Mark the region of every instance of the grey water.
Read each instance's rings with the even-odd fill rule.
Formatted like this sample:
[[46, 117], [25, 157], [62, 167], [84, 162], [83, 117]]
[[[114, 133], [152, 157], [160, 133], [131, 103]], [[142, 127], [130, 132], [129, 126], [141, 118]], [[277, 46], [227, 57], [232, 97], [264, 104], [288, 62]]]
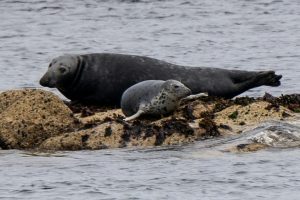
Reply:
[[[28, 87], [40, 87], [38, 82], [52, 58], [64, 54], [81, 54], [99, 52], [123, 53], [149, 56], [178, 64], [194, 66], [217, 67], [229, 69], [254, 70], [273, 70], [283, 75], [281, 87], [260, 87], [251, 90], [242, 95], [260, 96], [267, 92], [277, 96], [281, 94], [299, 93], [300, 59], [300, 0], [130, 0], [0, 0], [0, 91]], [[229, 153], [220, 150], [223, 140], [216, 139], [197, 142], [190, 145], [166, 148], [134, 149], [121, 149], [94, 151], [60, 152], [50, 154], [11, 150], [7, 151], [0, 150], [0, 199], [164, 199], [300, 199], [300, 152], [299, 147], [287, 148], [272, 148], [254, 153]], [[58, 94], [57, 90], [50, 90]]]

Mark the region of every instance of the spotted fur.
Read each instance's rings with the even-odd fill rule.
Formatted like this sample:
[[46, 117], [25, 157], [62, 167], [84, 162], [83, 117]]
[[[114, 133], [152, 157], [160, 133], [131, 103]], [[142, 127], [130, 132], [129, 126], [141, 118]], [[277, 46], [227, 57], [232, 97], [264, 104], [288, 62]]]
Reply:
[[122, 96], [121, 105], [123, 112], [126, 116], [131, 116], [124, 119], [127, 121], [134, 119], [138, 117], [143, 114], [152, 115], [162, 115], [167, 114], [175, 110], [178, 106], [182, 98], [186, 97], [191, 94], [191, 90], [181, 83], [179, 81], [173, 80], [162, 81], [158, 80], [147, 80], [139, 83], [127, 89]]

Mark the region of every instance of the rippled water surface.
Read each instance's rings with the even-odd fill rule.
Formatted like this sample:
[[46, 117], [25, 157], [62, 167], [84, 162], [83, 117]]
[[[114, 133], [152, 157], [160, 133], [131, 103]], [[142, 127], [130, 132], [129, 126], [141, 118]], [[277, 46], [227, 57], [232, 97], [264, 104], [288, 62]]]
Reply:
[[300, 191], [299, 159], [300, 153], [298, 149], [288, 149], [277, 151], [268, 151], [246, 154], [223, 154], [193, 145], [187, 147], [171, 149], [141, 150], [113, 150], [60, 153], [47, 157], [27, 155], [23, 152], [11, 151], [1, 153], [1, 171], [0, 196], [7, 199], [15, 197], [26, 199], [153, 199], [285, 199], [299, 199]]
[[[261, 95], [266, 91], [275, 95], [286, 93], [300, 93], [299, 81], [300, 71], [300, 0], [230, 0], [226, 1], [214, 0], [175, 0], [171, 1], [123, 0], [67, 0], [63, 1], [55, 0], [0, 0], [0, 90], [4, 90], [23, 87], [39, 87], [38, 80], [45, 71], [51, 59], [62, 54], [75, 53], [110, 52], [144, 55], [161, 59], [174, 63], [195, 66], [217, 67], [231, 69], [260, 70], [272, 69], [283, 75], [282, 86], [276, 88], [262, 87], [254, 89], [245, 94], [253, 96]], [[281, 149], [274, 149], [247, 154], [237, 154], [220, 152], [216, 147], [202, 147], [209, 142], [205, 141], [188, 146], [164, 149], [136, 150], [112, 150], [73, 152], [63, 152], [50, 155], [15, 151], [0, 151], [0, 199], [178, 199], [299, 199], [300, 193], [300, 153], [299, 148]]]

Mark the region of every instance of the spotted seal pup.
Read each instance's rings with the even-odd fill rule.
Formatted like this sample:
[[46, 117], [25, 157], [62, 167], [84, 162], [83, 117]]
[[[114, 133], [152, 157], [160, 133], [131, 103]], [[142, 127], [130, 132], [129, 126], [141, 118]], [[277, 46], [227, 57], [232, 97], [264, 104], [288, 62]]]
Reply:
[[244, 92], [252, 88], [264, 85], [271, 86], [279, 86], [282, 75], [276, 75], [274, 71], [253, 71], [229, 70], [216, 68], [194, 67], [181, 66], [148, 57], [128, 55], [103, 53], [95, 53], [97, 54], [75, 55], [67, 55], [54, 58], [50, 64], [48, 70], [40, 80], [40, 84], [45, 87], [56, 88], [70, 100], [87, 104], [120, 106], [121, 97], [124, 91], [131, 86], [139, 82], [146, 80], [167, 80], [172, 79], [181, 81], [185, 85], [195, 94], [206, 92], [210, 95], [231, 98]]
[[191, 90], [179, 81], [173, 80], [169, 80], [165, 81], [161, 80], [147, 80], [136, 84], [127, 89], [123, 94], [121, 100], [121, 107], [123, 112], [127, 118], [125, 118], [125, 121], [129, 121], [137, 118], [141, 115], [147, 114], [148, 115], [160, 115], [167, 114], [175, 110], [178, 106], [181, 100], [185, 98], [190, 99], [196, 98], [200, 96], [206, 96], [207, 94], [202, 93], [195, 95], [191, 95]]

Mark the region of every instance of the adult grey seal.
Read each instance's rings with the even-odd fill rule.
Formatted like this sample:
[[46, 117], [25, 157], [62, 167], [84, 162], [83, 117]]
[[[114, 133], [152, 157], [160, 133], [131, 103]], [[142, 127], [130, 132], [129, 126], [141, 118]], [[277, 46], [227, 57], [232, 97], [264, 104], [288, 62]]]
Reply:
[[[129, 121], [135, 119], [141, 115], [147, 114], [148, 115], [160, 115], [167, 114], [175, 110], [178, 106], [180, 102], [183, 98], [195, 98], [195, 95], [189, 96], [192, 91], [183, 84], [176, 80], [169, 80], [165, 81], [159, 80], [147, 80], [136, 84], [127, 89], [123, 94], [121, 100], [121, 107], [123, 112], [127, 117], [124, 121]], [[196, 95], [197, 97], [201, 95], [206, 96], [206, 94], [200, 94]]]
[[206, 92], [210, 95], [231, 98], [242, 93], [247, 90], [256, 87], [264, 85], [271, 86], [279, 86], [282, 75], [275, 75], [275, 71], [252, 71], [230, 70], [215, 68], [189, 67], [177, 65], [147, 57], [139, 56], [116, 54], [100, 53], [98, 54], [74, 55], [69, 55], [61, 56], [52, 60], [47, 71], [40, 81], [41, 86], [56, 88], [64, 95], [71, 100], [87, 104], [105, 105], [120, 106], [121, 97], [124, 91], [131, 86], [139, 82], [146, 80], [167, 80], [171, 79], [178, 80], [191, 89], [193, 94]]

